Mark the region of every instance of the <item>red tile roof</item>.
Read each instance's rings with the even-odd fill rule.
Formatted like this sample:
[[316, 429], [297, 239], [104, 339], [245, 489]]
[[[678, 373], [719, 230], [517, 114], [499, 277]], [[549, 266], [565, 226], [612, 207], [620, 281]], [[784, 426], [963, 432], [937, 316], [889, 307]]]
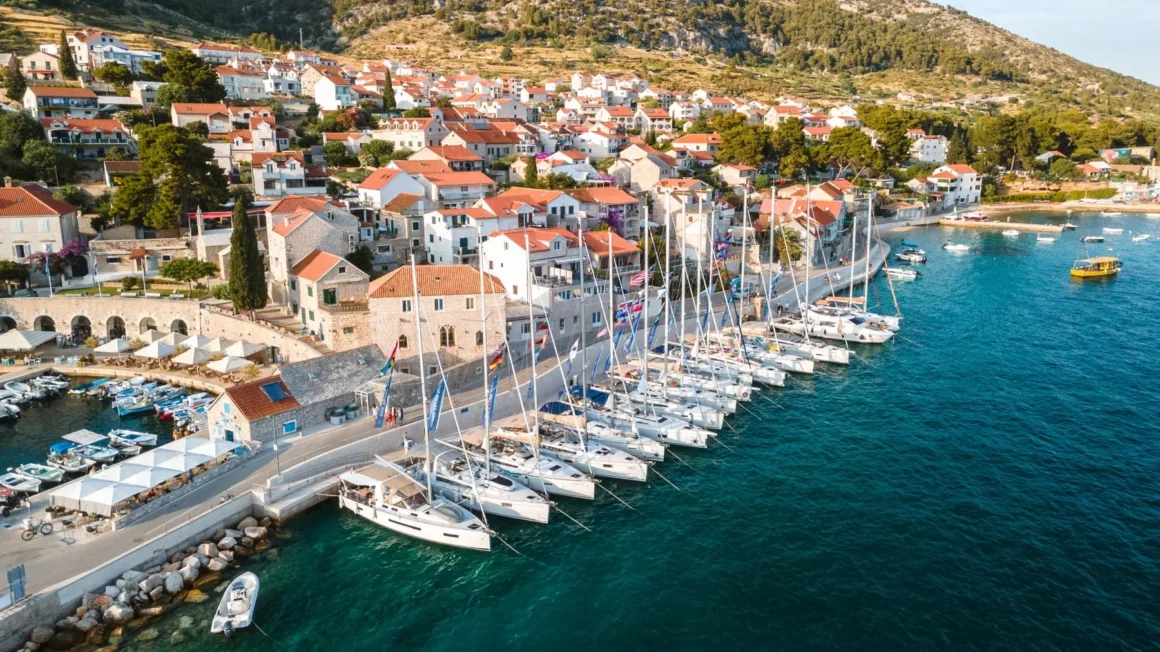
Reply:
[[[463, 146], [429, 146], [420, 151], [430, 152], [443, 159], [448, 161], [471, 162], [482, 162], [484, 159]], [[414, 154], [409, 158], [414, 159]]]
[[113, 119], [81, 119], [49, 118], [40, 120], [42, 126], [47, 129], [52, 128], [59, 128], [78, 131], [86, 133], [97, 131], [105, 132], [122, 131], [127, 131], [125, 127], [119, 122]]
[[62, 97], [85, 98], [97, 99], [96, 93], [88, 88], [57, 86], [44, 87], [40, 86], [29, 86], [27, 90], [33, 92], [34, 96], [43, 97]]
[[173, 103], [172, 110], [179, 115], [208, 115], [220, 113], [228, 115], [228, 109], [224, 103]]
[[311, 211], [324, 211], [327, 207], [342, 208], [326, 198], [299, 196], [291, 196], [280, 200], [272, 204], [265, 209], [266, 215], [275, 215], [293, 213], [304, 208]]
[[594, 254], [598, 256], [608, 256], [610, 241], [613, 255], [627, 254], [639, 251], [639, 246], [623, 238], [610, 229], [603, 231], [587, 231], [583, 234], [586, 247]]
[[[468, 265], [424, 265], [415, 267], [417, 285], [421, 294], [427, 296], [471, 295], [479, 293], [479, 271]], [[403, 266], [370, 283], [368, 294], [370, 299], [393, 298], [408, 298], [413, 296], [412, 277], [412, 267]], [[484, 273], [485, 292], [489, 294], [499, 294], [505, 291], [501, 282], [493, 276]]]
[[292, 267], [291, 274], [307, 281], [316, 282], [345, 259], [331, 253], [316, 249]]
[[383, 206], [382, 210], [396, 213], [405, 211], [423, 198], [422, 195], [407, 193], [400, 193]]
[[[296, 408], [300, 407], [299, 403], [279, 377], [276, 376], [226, 388], [225, 395], [249, 422], [271, 416]], [[286, 398], [273, 402], [262, 387], [269, 384], [277, 384]]]
[[415, 160], [409, 159], [392, 161], [390, 167], [404, 172], [411, 175], [442, 173], [449, 173], [453, 171], [444, 161], [436, 159], [420, 160]]
[[440, 187], [463, 185], [487, 185], [491, 186], [495, 185], [495, 181], [482, 172], [476, 171], [465, 171], [461, 172], [446, 172], [434, 173], [426, 172], [421, 175], [435, 186]]
[[302, 208], [286, 216], [271, 227], [272, 232], [284, 237], [288, 235], [307, 220], [314, 216], [314, 213], [307, 209]]
[[257, 167], [262, 165], [268, 160], [273, 160], [278, 167], [284, 166], [291, 158], [304, 166], [304, 161], [302, 152], [298, 151], [286, 151], [284, 152], [260, 153], [252, 153], [252, 166]]
[[48, 190], [36, 184], [31, 184], [12, 188], [0, 187], [0, 217], [20, 217], [62, 215], [76, 211], [75, 207], [64, 202], [54, 199]]
[[582, 202], [591, 203], [598, 203], [606, 205], [636, 204], [639, 200], [635, 197], [616, 187], [593, 187], [587, 188], [568, 190], [564, 192], [574, 197]]
[[404, 173], [397, 169], [385, 168], [378, 168], [363, 181], [358, 186], [359, 189], [375, 190], [381, 190], [397, 176]]

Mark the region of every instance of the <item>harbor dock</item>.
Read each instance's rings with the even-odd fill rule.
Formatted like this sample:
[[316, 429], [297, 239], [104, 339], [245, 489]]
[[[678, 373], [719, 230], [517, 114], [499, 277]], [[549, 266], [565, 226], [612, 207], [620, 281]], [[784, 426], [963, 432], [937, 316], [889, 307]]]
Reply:
[[997, 230], [1005, 230], [1009, 229], [1028, 232], [1059, 233], [1063, 231], [1063, 226], [1047, 224], [1012, 222], [979, 221], [940, 219], [938, 225], [946, 227]]

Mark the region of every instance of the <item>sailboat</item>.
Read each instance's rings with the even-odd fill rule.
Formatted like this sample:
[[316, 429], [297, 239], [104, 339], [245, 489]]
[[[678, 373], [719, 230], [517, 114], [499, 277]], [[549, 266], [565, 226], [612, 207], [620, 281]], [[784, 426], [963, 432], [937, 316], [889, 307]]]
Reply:
[[659, 441], [643, 436], [632, 430], [614, 428], [606, 424], [587, 419], [582, 409], [560, 401], [550, 401], [539, 408], [539, 416], [541, 427], [551, 427], [550, 424], [559, 424], [570, 428], [575, 431], [583, 430], [588, 439], [624, 451], [644, 460], [653, 461], [664, 461], [666, 446]]

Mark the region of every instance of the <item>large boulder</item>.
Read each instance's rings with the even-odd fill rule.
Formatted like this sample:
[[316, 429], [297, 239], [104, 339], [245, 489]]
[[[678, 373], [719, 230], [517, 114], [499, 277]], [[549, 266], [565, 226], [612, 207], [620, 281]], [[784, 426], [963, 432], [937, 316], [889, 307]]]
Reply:
[[132, 620], [135, 614], [133, 609], [129, 606], [117, 604], [112, 604], [105, 612], [103, 616], [103, 622], [113, 626], [123, 625]]
[[272, 525], [273, 521], [270, 517], [263, 517], [259, 522], [259, 526], [268, 528]]
[[219, 558], [228, 563], [234, 561], [234, 554], [232, 550], [221, 550], [218, 557]]
[[185, 558], [186, 554], [184, 551], [177, 551], [172, 554], [169, 558], [169, 562], [174, 563], [180, 562]]
[[86, 609], [90, 609], [94, 608], [94, 604], [101, 594], [91, 593], [85, 593], [82, 598], [81, 606]]
[[170, 573], [178, 570], [182, 567], [180, 562], [170, 562], [161, 567], [161, 573]]
[[154, 589], [164, 584], [164, 577], [159, 574], [154, 574], [139, 583], [140, 588], [143, 592], [148, 593]]
[[100, 624], [95, 612], [91, 612], [78, 621], [75, 627], [78, 631], [87, 632]]
[[34, 628], [31, 633], [30, 637], [30, 641], [38, 645], [43, 645], [51, 639], [56, 632], [52, 626], [41, 625]]
[[208, 558], [216, 557], [218, 553], [218, 547], [213, 543], [202, 543], [198, 548], [198, 554], [204, 555]]
[[85, 642], [91, 645], [96, 646], [102, 645], [107, 639], [107, 629], [105, 625], [98, 625], [87, 632], [85, 638]]
[[254, 539], [247, 536], [244, 536], [239, 542], [239, 547], [247, 547], [252, 548], [254, 544]]
[[224, 529], [218, 529], [211, 538], [212, 541], [216, 541], [226, 536]]
[[214, 558], [209, 561], [206, 568], [212, 572], [219, 572], [224, 569], [228, 567], [228, 563], [220, 558]]
[[199, 603], [209, 599], [209, 596], [203, 592], [197, 589], [193, 589], [186, 594], [184, 601], [188, 603]]
[[245, 537], [255, 540], [259, 540], [265, 538], [267, 535], [267, 528], [258, 526], [259, 527], [249, 527], [244, 530]]
[[161, 598], [166, 594], [167, 587], [165, 586], [156, 588], [147, 595], [150, 602], [155, 602]]
[[253, 517], [247, 517], [238, 523], [236, 529], [245, 531], [244, 530], [249, 527], [255, 527], [259, 525], [258, 520]]
[[237, 541], [234, 537], [226, 536], [219, 540], [217, 547], [220, 551], [230, 550], [237, 545]]
[[198, 552], [193, 555], [201, 562], [201, 567], [204, 567], [208, 562], [210, 558], [209, 556]]
[[184, 587], [184, 578], [180, 573], [177, 572], [171, 573], [166, 577], [164, 584], [165, 591], [171, 594], [178, 594]]
[[190, 555], [185, 558], [182, 563], [183, 566], [191, 566], [196, 569], [200, 569], [203, 564], [200, 558], [195, 555]]
[[104, 611], [112, 602], [111, 598], [107, 595], [99, 595], [91, 604], [91, 609]]
[[79, 620], [76, 616], [69, 616], [56, 622], [56, 628], [59, 630], [68, 631], [76, 629], [76, 626]]
[[200, 573], [200, 569], [190, 566], [186, 566], [181, 569], [178, 572], [183, 581], [188, 584], [192, 584], [196, 580]]
[[122, 574], [122, 579], [127, 582], [138, 584], [148, 578], [150, 574], [135, 570], [129, 570]]
[[68, 650], [78, 645], [83, 642], [84, 636], [79, 632], [72, 629], [67, 631], [57, 631], [45, 646], [55, 650]]
[[121, 593], [123, 589], [114, 585], [109, 585], [104, 588], [104, 592], [110, 599], [114, 599]]
[[229, 529], [225, 529], [225, 536], [232, 538], [236, 540], [241, 538], [244, 534], [241, 530]]

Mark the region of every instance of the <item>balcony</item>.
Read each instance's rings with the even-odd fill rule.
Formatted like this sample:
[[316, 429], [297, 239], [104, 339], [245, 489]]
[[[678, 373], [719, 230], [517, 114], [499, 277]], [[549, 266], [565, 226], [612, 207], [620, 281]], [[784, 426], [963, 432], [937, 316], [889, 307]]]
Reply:
[[98, 107], [96, 99], [67, 99], [59, 98], [43, 97], [37, 99], [37, 106], [42, 108], [51, 109], [83, 109], [96, 110]]
[[368, 302], [365, 300], [343, 300], [336, 303], [329, 304], [323, 303], [318, 306], [319, 310], [331, 313], [346, 313], [368, 311]]
[[54, 145], [72, 145], [76, 146], [97, 145], [103, 145], [122, 146], [131, 144], [130, 140], [126, 138], [94, 137], [59, 137], [53, 136], [50, 142]]

